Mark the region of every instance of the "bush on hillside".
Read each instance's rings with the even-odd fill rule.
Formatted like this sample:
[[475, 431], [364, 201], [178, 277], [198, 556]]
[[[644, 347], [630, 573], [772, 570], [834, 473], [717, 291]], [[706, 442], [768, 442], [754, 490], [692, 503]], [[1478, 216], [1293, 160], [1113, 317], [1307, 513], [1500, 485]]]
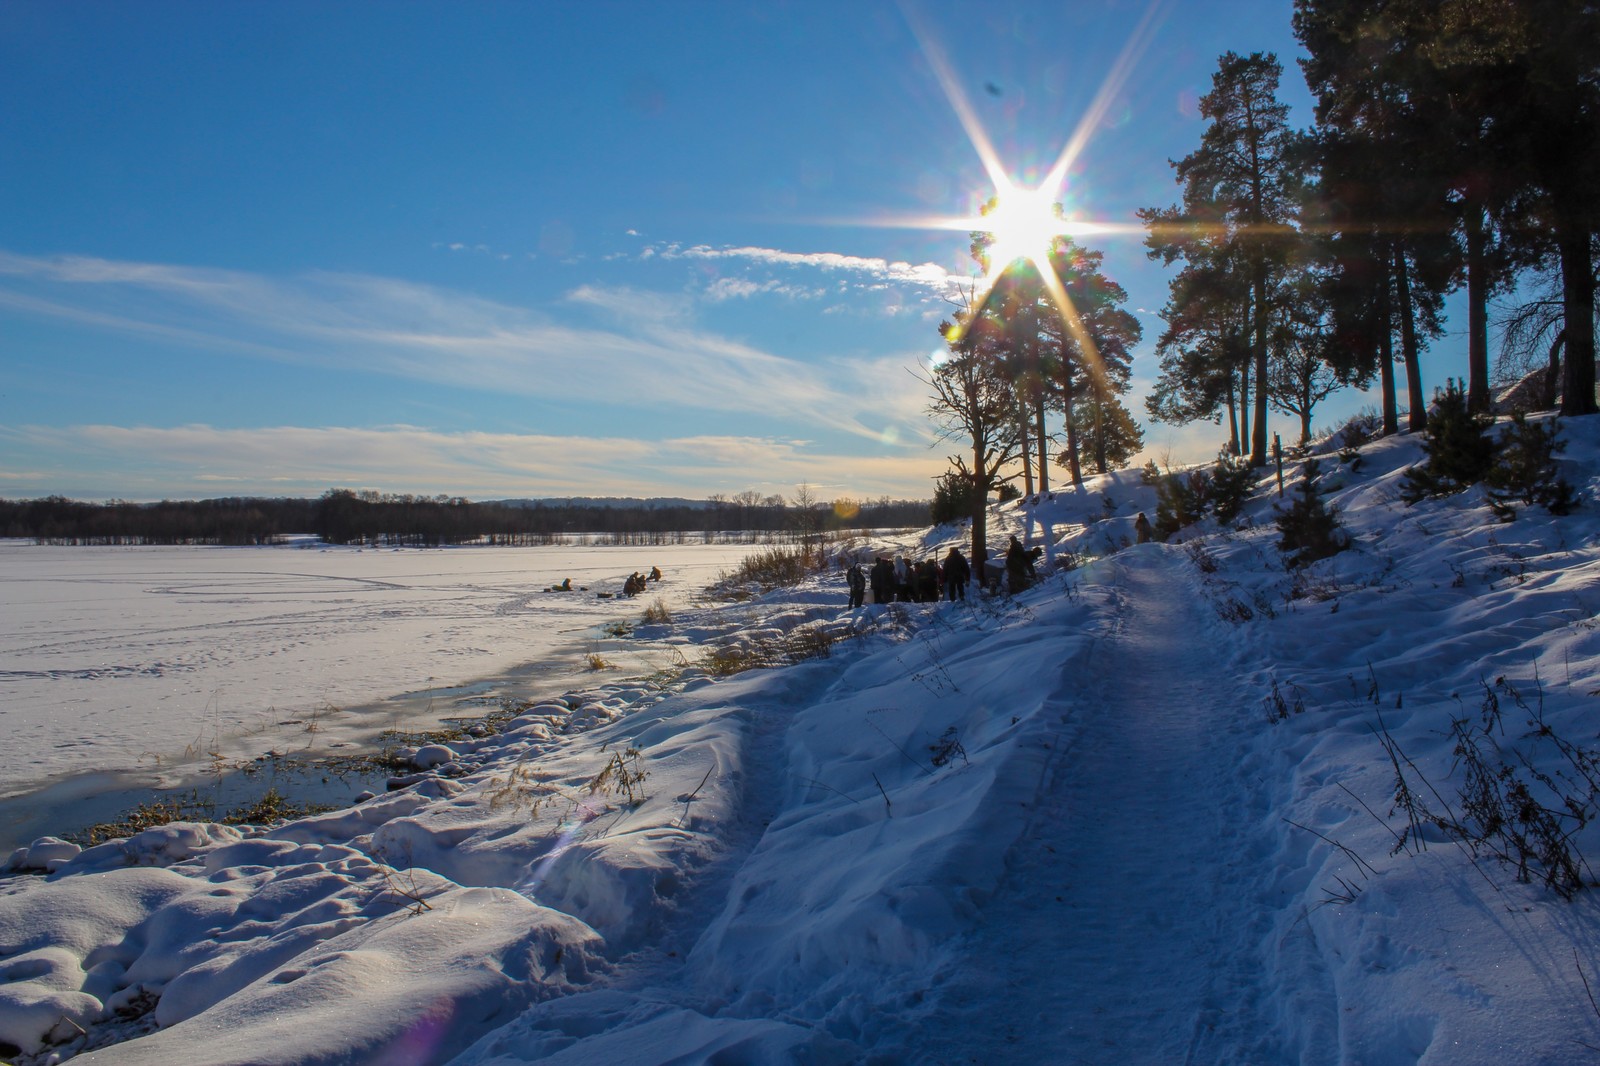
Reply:
[[1192, 524], [1205, 516], [1212, 500], [1213, 492], [1212, 475], [1203, 468], [1167, 474], [1155, 485], [1157, 498], [1154, 531], [1164, 541], [1180, 529]]
[[1489, 431], [1493, 418], [1469, 412], [1465, 393], [1458, 382], [1450, 378], [1445, 389], [1436, 391], [1434, 408], [1427, 418], [1424, 462], [1406, 470], [1400, 496], [1410, 505], [1427, 498], [1456, 494], [1483, 480], [1493, 465], [1495, 446]]
[[1334, 555], [1348, 547], [1349, 539], [1340, 522], [1337, 509], [1326, 505], [1315, 488], [1319, 477], [1319, 462], [1315, 459], [1307, 459], [1295, 498], [1288, 510], [1277, 510], [1276, 524], [1280, 534], [1279, 547], [1291, 568], [1299, 568], [1321, 559]]
[[1222, 453], [1212, 472], [1213, 513], [1219, 523], [1228, 524], [1238, 517], [1249, 494], [1255, 483], [1255, 472], [1245, 458]]
[[1573, 486], [1559, 475], [1556, 456], [1566, 445], [1559, 439], [1560, 427], [1557, 419], [1528, 423], [1523, 412], [1514, 413], [1500, 440], [1498, 453], [1484, 480], [1491, 500], [1508, 519], [1516, 514], [1510, 503], [1517, 500], [1526, 505], [1541, 505], [1554, 515], [1566, 515], [1576, 503]]
[[718, 584], [724, 587], [758, 584], [765, 592], [777, 587], [799, 584], [815, 566], [817, 561], [815, 553], [807, 546], [793, 547], [774, 546], [743, 559], [736, 570], [722, 574]]

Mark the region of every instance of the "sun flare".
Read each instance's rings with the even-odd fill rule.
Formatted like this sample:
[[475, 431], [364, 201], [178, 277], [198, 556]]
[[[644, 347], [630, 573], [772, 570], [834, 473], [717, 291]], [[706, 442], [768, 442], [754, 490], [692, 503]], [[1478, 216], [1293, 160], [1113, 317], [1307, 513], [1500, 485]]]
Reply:
[[1060, 204], [1054, 202], [1051, 190], [1043, 187], [1031, 190], [1008, 186], [999, 192], [973, 228], [991, 234], [993, 240], [988, 249], [990, 277], [996, 276], [1020, 259], [1026, 259], [1040, 265], [1047, 261], [1054, 239], [1067, 229]]

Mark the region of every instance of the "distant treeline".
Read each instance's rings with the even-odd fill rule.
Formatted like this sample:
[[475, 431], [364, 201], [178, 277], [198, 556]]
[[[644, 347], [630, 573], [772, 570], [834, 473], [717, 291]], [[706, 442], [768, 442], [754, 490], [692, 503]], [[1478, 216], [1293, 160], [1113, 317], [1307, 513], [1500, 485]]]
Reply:
[[31, 500], [0, 500], [0, 536], [54, 544], [107, 545], [264, 545], [294, 534], [315, 534], [330, 543], [424, 546], [478, 542], [514, 546], [559, 543], [579, 534], [592, 534], [614, 543], [671, 543], [702, 539], [725, 540], [730, 533], [753, 539], [837, 531], [927, 525], [931, 519], [929, 501], [850, 501], [788, 503], [780, 495], [755, 500], [714, 498], [700, 505], [548, 505], [535, 501], [475, 503], [462, 498], [394, 495], [335, 489], [316, 499], [238, 498], [150, 503], [76, 501], [57, 496]]

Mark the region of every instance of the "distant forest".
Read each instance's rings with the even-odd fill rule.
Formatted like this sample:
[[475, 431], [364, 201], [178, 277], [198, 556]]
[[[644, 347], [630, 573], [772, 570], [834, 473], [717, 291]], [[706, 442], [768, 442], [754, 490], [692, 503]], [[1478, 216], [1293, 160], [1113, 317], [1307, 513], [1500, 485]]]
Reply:
[[102, 545], [267, 545], [293, 534], [314, 534], [333, 544], [433, 546], [479, 542], [508, 546], [560, 543], [579, 535], [593, 535], [610, 544], [659, 544], [731, 539], [771, 540], [843, 530], [921, 526], [930, 523], [929, 501], [814, 501], [806, 491], [793, 501], [750, 493], [693, 503], [472, 502], [463, 498], [394, 495], [334, 489], [315, 499], [241, 497], [191, 501], [89, 503], [58, 497], [0, 502], [0, 536], [53, 544]]

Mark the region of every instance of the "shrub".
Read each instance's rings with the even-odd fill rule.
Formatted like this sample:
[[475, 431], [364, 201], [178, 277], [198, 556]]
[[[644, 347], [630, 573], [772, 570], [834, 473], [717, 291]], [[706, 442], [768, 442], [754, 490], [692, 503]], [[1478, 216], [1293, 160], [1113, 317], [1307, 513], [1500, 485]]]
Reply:
[[725, 677], [749, 670], [797, 664], [810, 659], [829, 658], [832, 645], [837, 638], [827, 630], [813, 626], [801, 626], [788, 633], [758, 640], [730, 640], [708, 650], [698, 664], [714, 676]]
[[1333, 435], [1336, 443], [1341, 451], [1341, 459], [1346, 452], [1351, 452], [1380, 436], [1382, 432], [1382, 419], [1380, 414], [1374, 410], [1367, 408], [1354, 415]]
[[651, 604], [647, 606], [643, 614], [642, 621], [646, 624], [665, 624], [671, 621], [670, 610], [662, 599], [658, 597]]
[[803, 546], [791, 548], [775, 546], [744, 559], [733, 573], [723, 573], [720, 584], [742, 584], [757, 583], [765, 589], [798, 584], [805, 577], [812, 559], [812, 553]]
[[1180, 529], [1194, 523], [1205, 515], [1213, 495], [1212, 475], [1203, 469], [1168, 474], [1156, 484], [1157, 499], [1154, 533], [1164, 541]]
[[[1455, 764], [1463, 771], [1457, 793], [1459, 816], [1410, 760], [1380, 720], [1379, 737], [1395, 773], [1395, 808], [1405, 814], [1408, 822], [1390, 853], [1425, 849], [1424, 827], [1432, 825], [1475, 855], [1483, 850], [1514, 871], [1519, 884], [1538, 880], [1563, 899], [1571, 901], [1582, 888], [1595, 883], [1594, 873], [1579, 848], [1579, 834], [1600, 815], [1600, 752], [1558, 735], [1544, 719], [1542, 690], [1536, 689], [1533, 703], [1502, 676], [1492, 684], [1481, 682], [1484, 694], [1477, 723], [1464, 716], [1451, 721]], [[1528, 730], [1521, 738], [1506, 743], [1501, 698], [1506, 697], [1526, 718]], [[1439, 801], [1441, 810], [1430, 809], [1423, 798], [1424, 791]], [[1415, 786], [1407, 776], [1408, 769], [1419, 779]]]
[[1558, 475], [1556, 455], [1566, 447], [1559, 439], [1560, 427], [1558, 420], [1527, 423], [1524, 413], [1517, 411], [1501, 437], [1499, 451], [1484, 480], [1491, 499], [1511, 518], [1515, 513], [1509, 505], [1510, 501], [1518, 500], [1525, 505], [1541, 505], [1554, 515], [1566, 515], [1575, 504], [1573, 487]]
[[1211, 477], [1213, 513], [1219, 523], [1228, 524], [1238, 517], [1255, 482], [1255, 472], [1246, 459], [1225, 454], [1220, 455]]
[[1423, 446], [1427, 457], [1424, 463], [1407, 469], [1401, 491], [1402, 498], [1410, 505], [1426, 498], [1456, 494], [1484, 479], [1492, 468], [1495, 446], [1488, 431], [1493, 419], [1470, 412], [1460, 383], [1450, 378], [1444, 390], [1436, 390], [1434, 408], [1427, 419], [1426, 438]]
[[1276, 525], [1280, 533], [1279, 548], [1284, 554], [1289, 567], [1298, 568], [1338, 553], [1348, 546], [1348, 538], [1340, 524], [1337, 510], [1326, 505], [1316, 490], [1320, 463], [1315, 459], [1307, 459], [1295, 499], [1287, 511], [1277, 509]]

